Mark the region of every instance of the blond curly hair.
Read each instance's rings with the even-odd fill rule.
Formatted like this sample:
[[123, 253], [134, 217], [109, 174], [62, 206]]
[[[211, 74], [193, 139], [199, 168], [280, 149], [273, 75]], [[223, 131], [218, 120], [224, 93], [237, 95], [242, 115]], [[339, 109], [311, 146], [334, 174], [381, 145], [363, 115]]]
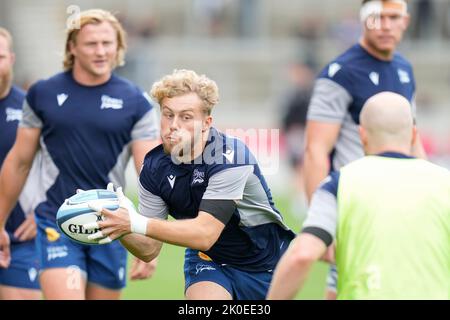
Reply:
[[219, 91], [216, 82], [203, 75], [199, 75], [195, 72], [191, 70], [182, 70], [176, 70], [171, 74], [164, 77], [153, 85], [151, 91], [152, 97], [161, 105], [162, 100], [165, 98], [171, 98], [193, 92], [197, 94], [204, 104], [204, 110], [205, 114], [210, 115], [214, 106], [219, 102]]
[[84, 11], [79, 14], [79, 29], [74, 27], [67, 29], [67, 32], [63, 65], [66, 71], [72, 69], [74, 65], [74, 57], [70, 51], [70, 43], [76, 44], [77, 36], [80, 31], [85, 25], [92, 24], [97, 25], [107, 21], [117, 31], [117, 40], [118, 44], [117, 55], [114, 67], [125, 65], [125, 55], [127, 47], [126, 40], [126, 33], [119, 21], [113, 14], [108, 11], [100, 9], [92, 9]]

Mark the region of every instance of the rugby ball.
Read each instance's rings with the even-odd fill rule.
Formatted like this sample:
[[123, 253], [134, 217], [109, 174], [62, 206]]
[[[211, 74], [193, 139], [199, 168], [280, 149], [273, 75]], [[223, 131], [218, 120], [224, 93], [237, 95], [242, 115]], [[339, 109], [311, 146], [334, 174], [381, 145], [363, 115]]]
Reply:
[[93, 202], [102, 207], [113, 211], [119, 208], [118, 198], [116, 193], [107, 190], [99, 189], [95, 189], [93, 190], [82, 191], [65, 200], [65, 201], [58, 210], [56, 218], [57, 224], [61, 232], [67, 236], [72, 240], [79, 243], [91, 245], [98, 244], [98, 240], [89, 240], [88, 236], [99, 231], [99, 229], [88, 231], [83, 228], [85, 224], [101, 220], [101, 216], [96, 212], [89, 208], [88, 203]]

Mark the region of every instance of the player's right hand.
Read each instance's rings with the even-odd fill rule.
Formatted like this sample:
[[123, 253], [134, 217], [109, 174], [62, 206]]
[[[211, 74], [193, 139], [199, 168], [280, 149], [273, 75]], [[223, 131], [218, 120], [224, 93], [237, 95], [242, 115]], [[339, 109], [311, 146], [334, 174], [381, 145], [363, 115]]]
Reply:
[[0, 229], [0, 268], [8, 268], [11, 260], [10, 249], [10, 241], [9, 236], [5, 229], [3, 228], [4, 229]]

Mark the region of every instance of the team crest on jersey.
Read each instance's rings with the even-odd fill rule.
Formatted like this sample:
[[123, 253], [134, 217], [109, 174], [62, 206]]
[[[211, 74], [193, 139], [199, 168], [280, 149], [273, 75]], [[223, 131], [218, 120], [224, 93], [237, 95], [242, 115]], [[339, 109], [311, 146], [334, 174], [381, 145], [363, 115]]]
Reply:
[[19, 121], [23, 120], [22, 119], [22, 110], [20, 109], [6, 108], [6, 122]]
[[193, 177], [192, 184], [190, 185], [200, 184], [204, 182], [205, 172], [202, 172], [197, 169], [195, 169], [193, 173]]
[[401, 69], [398, 69], [398, 73], [399, 79], [402, 84], [407, 84], [411, 82], [411, 80], [410, 76], [408, 72]]
[[101, 109], [112, 109], [116, 110], [124, 108], [123, 107], [123, 100], [110, 97], [106, 95], [102, 95], [101, 99], [102, 101]]

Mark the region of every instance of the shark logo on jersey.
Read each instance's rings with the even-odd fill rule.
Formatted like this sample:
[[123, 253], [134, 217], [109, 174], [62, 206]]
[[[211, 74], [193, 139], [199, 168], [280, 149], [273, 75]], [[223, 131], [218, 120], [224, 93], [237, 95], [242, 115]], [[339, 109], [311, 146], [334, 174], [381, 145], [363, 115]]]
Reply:
[[229, 161], [227, 162], [233, 163], [234, 157], [234, 151], [229, 149], [224, 153], [223, 152], [223, 156]]
[[370, 80], [377, 86], [379, 85], [379, 77], [380, 79], [379, 73], [375, 72], [371, 72], [369, 76]]
[[123, 108], [123, 100], [110, 97], [106, 95], [102, 95], [101, 99], [102, 101], [101, 109], [111, 109], [118, 110]]
[[22, 110], [20, 109], [6, 108], [6, 122], [19, 121], [23, 120], [22, 119]]
[[399, 79], [402, 84], [407, 84], [411, 82], [411, 80], [410, 76], [408, 72], [401, 69], [398, 69], [398, 73]]
[[204, 182], [205, 172], [201, 172], [197, 169], [195, 169], [193, 173], [193, 179], [191, 185], [198, 184], [200, 184]]
[[172, 189], [173, 189], [176, 178], [176, 176], [171, 175], [167, 177], [168, 180], [170, 184]]
[[334, 63], [330, 65], [328, 71], [328, 75], [331, 79], [332, 78], [336, 75], [336, 73], [340, 71], [342, 67], [341, 65], [337, 63]]
[[64, 93], [62, 93], [57, 95], [57, 100], [58, 104], [60, 107], [64, 104], [68, 97], [68, 95]]

